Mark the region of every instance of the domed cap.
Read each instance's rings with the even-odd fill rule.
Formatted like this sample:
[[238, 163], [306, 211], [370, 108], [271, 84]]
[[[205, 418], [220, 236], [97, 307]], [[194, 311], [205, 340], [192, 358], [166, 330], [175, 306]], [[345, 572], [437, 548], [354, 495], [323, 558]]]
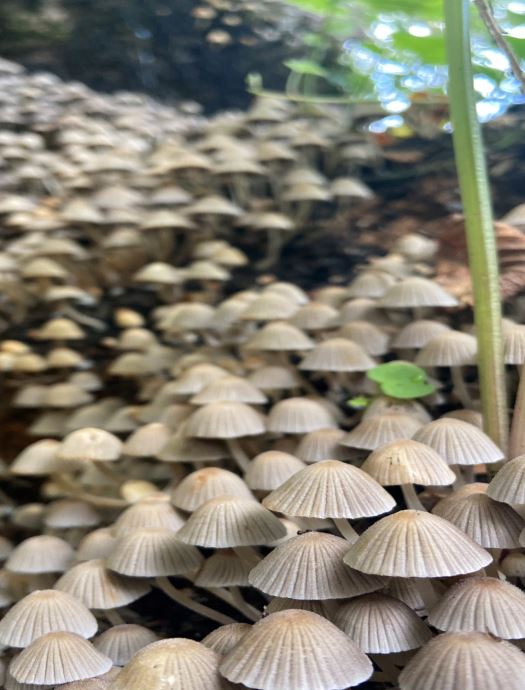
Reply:
[[222, 690], [222, 684], [218, 671], [219, 655], [199, 642], [183, 638], [170, 638], [149, 644], [135, 654], [110, 686], [110, 690]]
[[372, 675], [373, 667], [370, 661], [350, 638], [328, 621], [314, 613], [298, 610], [286, 610], [268, 616], [259, 621], [245, 634], [236, 647], [225, 656], [220, 666], [221, 674], [232, 682], [263, 690], [330, 690], [357, 685], [365, 681]]
[[399, 348], [418, 349], [423, 347], [437, 336], [450, 330], [449, 326], [438, 321], [421, 319], [421, 320], [412, 321], [403, 328], [395, 337], [392, 342], [392, 347]]
[[291, 454], [275, 450], [271, 450], [261, 453], [253, 458], [249, 465], [245, 475], [245, 479], [248, 486], [253, 490], [268, 491], [274, 490], [299, 471], [303, 469], [305, 465], [300, 459]]
[[492, 559], [490, 555], [456, 527], [444, 519], [421, 511], [405, 510], [383, 518], [367, 529], [350, 548], [344, 559], [345, 563], [351, 567], [366, 573], [402, 577], [444, 577], [474, 572], [488, 565]]
[[34, 685], [58, 685], [78, 680], [91, 678], [107, 672], [113, 664], [110, 659], [95, 649], [93, 645], [74, 633], [68, 632], [51, 632], [40, 637], [33, 642], [12, 661], [9, 670], [14, 679], [21, 683], [26, 683]]
[[309, 371], [346, 372], [365, 371], [375, 366], [375, 362], [370, 358], [365, 350], [359, 345], [346, 338], [331, 338], [320, 343], [304, 357], [299, 366], [299, 369]]
[[128, 578], [117, 574], [107, 569], [104, 561], [96, 559], [81, 563], [73, 567], [56, 582], [55, 589], [69, 593], [89, 608], [106, 610], [127, 605], [135, 601], [149, 592], [150, 588], [145, 582], [136, 578]]
[[249, 580], [252, 585], [266, 594], [274, 596], [305, 600], [314, 600], [337, 599], [355, 596], [381, 588], [384, 584], [381, 578], [364, 575], [344, 565], [343, 558], [348, 549], [348, 541], [339, 537], [318, 532], [308, 532], [288, 540], [276, 548], [269, 554], [250, 572]]
[[263, 366], [258, 368], [250, 374], [249, 379], [251, 383], [261, 390], [277, 391], [278, 390], [286, 390], [294, 388], [299, 388], [301, 384], [295, 372], [292, 368], [281, 366]]
[[122, 448], [122, 453], [134, 457], [154, 457], [160, 452], [167, 443], [173, 433], [166, 425], [158, 422], [152, 422], [137, 429], [129, 436]]
[[234, 648], [251, 628], [251, 625], [243, 623], [232, 623], [234, 624], [223, 625], [217, 628], [210, 633], [202, 640], [202, 644], [211, 649], [222, 657]]
[[242, 498], [253, 499], [253, 495], [243, 480], [233, 472], [217, 467], [207, 467], [191, 473], [184, 478], [172, 492], [172, 502], [176, 507], [189, 512], [194, 511], [209, 500], [223, 496], [237, 496]]
[[196, 569], [203, 563], [203, 558], [198, 550], [194, 547], [179, 541], [175, 533], [167, 529], [150, 529], [139, 530], [129, 533], [117, 540], [112, 552], [107, 559], [107, 567], [118, 573], [134, 577], [149, 577], [183, 575]]
[[240, 320], [257, 321], [273, 321], [281, 319], [287, 319], [293, 316], [299, 309], [298, 305], [281, 295], [269, 292], [262, 294], [248, 304], [240, 315]]
[[66, 436], [62, 442], [58, 451], [58, 456], [62, 461], [69, 462], [82, 462], [86, 461], [107, 462], [113, 462], [120, 458], [122, 450], [122, 443], [116, 436], [100, 428], [94, 428], [86, 427], [72, 432]]
[[177, 532], [184, 523], [183, 519], [176, 511], [170, 503], [170, 498], [167, 494], [159, 493], [148, 496], [126, 509], [118, 518], [113, 526], [113, 531], [116, 536], [120, 537], [133, 532], [139, 529], [154, 528], [162, 528]]
[[128, 663], [133, 656], [141, 649], [150, 644], [158, 640], [158, 636], [150, 630], [140, 625], [132, 624], [122, 624], [110, 628], [93, 640], [93, 644], [95, 648], [105, 655], [110, 658], [115, 666], [123, 666]]
[[239, 546], [250, 546], [270, 544], [286, 535], [286, 529], [274, 515], [254, 500], [235, 497], [220, 497], [207, 502], [196, 510], [177, 534], [177, 538], [186, 543], [213, 548], [221, 548]]
[[525, 360], [525, 327], [521, 325], [513, 325], [512, 327], [504, 329], [503, 333], [504, 343], [504, 360], [505, 364], [510, 364], [521, 365]]
[[324, 429], [318, 429], [308, 433], [300, 440], [299, 444], [294, 452], [300, 459], [309, 464], [328, 459], [345, 460], [349, 455], [350, 451], [347, 451], [340, 443], [341, 439], [345, 436], [345, 432], [337, 428], [328, 428]]
[[380, 447], [370, 454], [361, 467], [361, 469], [371, 475], [377, 482], [383, 486], [410, 484], [446, 486], [452, 484], [456, 481], [456, 476], [441, 457], [430, 447], [413, 440], [400, 440]]
[[352, 518], [369, 517], [390, 511], [395, 505], [394, 499], [373, 479], [360, 469], [336, 460], [326, 460], [314, 464], [293, 475], [280, 487], [267, 496], [262, 504], [271, 510], [293, 516], [328, 518]]
[[332, 306], [318, 302], [311, 302], [303, 306], [297, 311], [290, 320], [291, 324], [300, 329], [307, 331], [325, 330], [333, 327], [338, 318], [338, 311]]
[[503, 465], [498, 471], [489, 484], [486, 494], [495, 500], [509, 504], [521, 505], [525, 504], [525, 454], [514, 458]]
[[298, 351], [309, 350], [314, 347], [314, 342], [304, 333], [299, 329], [288, 323], [279, 321], [275, 321], [267, 324], [248, 340], [244, 347], [247, 349], [255, 349], [265, 351]]
[[300, 434], [309, 432], [317, 429], [330, 427], [336, 425], [334, 420], [328, 409], [322, 404], [316, 400], [304, 397], [288, 398], [277, 403], [271, 408], [268, 418], [268, 430], [275, 433], [281, 433]]
[[57, 452], [61, 445], [59, 441], [52, 439], [42, 439], [31, 444], [24, 449], [15, 459], [11, 464], [9, 469], [11, 474], [22, 476], [44, 476], [56, 472], [58, 467]]
[[249, 586], [249, 572], [251, 567], [246, 560], [242, 560], [233, 550], [226, 549], [219, 550], [206, 559], [194, 582], [199, 587], [223, 587], [240, 586], [245, 587]]
[[487, 464], [501, 461], [504, 457], [502, 452], [484, 432], [472, 424], [448, 417], [435, 420], [420, 428], [414, 435], [413, 439], [431, 447], [450, 465], [468, 465]]
[[261, 414], [245, 404], [237, 402], [218, 402], [205, 405], [194, 412], [188, 420], [185, 430], [186, 435], [200, 438], [223, 439], [237, 438], [262, 434], [265, 430], [264, 418]]
[[504, 639], [520, 639], [525, 637], [525, 595], [522, 590], [505, 581], [490, 577], [468, 577], [449, 588], [429, 613], [428, 622], [434, 627], [443, 631], [466, 632], [474, 631], [485, 632]]
[[415, 363], [420, 366], [436, 366], [453, 367], [474, 364], [476, 360], [477, 352], [477, 342], [475, 337], [466, 333], [451, 330], [438, 335], [432, 339], [422, 348], [415, 359]]
[[26, 647], [39, 637], [49, 632], [73, 632], [85, 638], [90, 638], [96, 633], [98, 625], [96, 620], [89, 610], [79, 601], [67, 593], [54, 590], [38, 590], [27, 595], [13, 606], [4, 616], [0, 622], [0, 642], [7, 646], [14, 647]]
[[109, 528], [99, 528], [88, 533], [80, 542], [77, 548], [76, 555], [76, 561], [79, 562], [96, 559], [105, 559], [112, 551], [114, 547], [116, 539]]
[[380, 301], [381, 306], [393, 308], [422, 307], [452, 307], [457, 306], [458, 302], [453, 296], [448, 293], [436, 283], [430, 280], [419, 277], [408, 277], [390, 287], [383, 296]]
[[255, 386], [247, 380], [238, 376], [225, 376], [209, 384], [199, 393], [191, 398], [191, 404], [200, 405], [217, 402], [225, 402], [229, 401], [250, 404], [265, 404], [268, 400], [266, 396]]
[[339, 332], [339, 336], [354, 342], [362, 348], [368, 355], [375, 356], [381, 356], [385, 354], [389, 351], [389, 336], [377, 326], [367, 321], [360, 321], [356, 320], [344, 325]]
[[369, 417], [364, 419], [348, 433], [344, 437], [341, 441], [342, 445], [349, 447], [372, 450], [391, 442], [403, 439], [410, 439], [418, 430], [422, 426], [422, 422], [416, 417], [411, 415], [400, 413], [388, 413]]
[[68, 569], [74, 557], [74, 552], [72, 548], [67, 542], [60, 538], [46, 535], [40, 535], [25, 540], [15, 547], [7, 560], [5, 567], [9, 571], [19, 574], [34, 574], [62, 572]]
[[381, 593], [377, 592], [361, 596], [344, 603], [336, 612], [334, 622], [339, 627], [366, 653], [387, 654], [410, 650], [418, 648], [425, 644], [432, 636], [430, 630], [414, 611], [404, 603], [394, 598]]
[[525, 523], [521, 516], [508, 505], [494, 500], [484, 493], [474, 493], [463, 497], [447, 499], [436, 506], [433, 512], [456, 526], [471, 537], [474, 541], [486, 548], [518, 548], [520, 532], [525, 528]]
[[476, 632], [440, 634], [426, 644], [407, 664], [401, 673], [398, 680], [400, 690], [450, 690], [454, 688], [465, 690], [502, 690], [522, 690], [525, 673], [525, 654], [510, 643], [496, 639], [486, 634]]
[[101, 522], [101, 517], [94, 508], [90, 504], [80, 500], [72, 499], [61, 499], [49, 504], [46, 509], [44, 517], [44, 523], [46, 527], [57, 529], [82, 528], [95, 526]]

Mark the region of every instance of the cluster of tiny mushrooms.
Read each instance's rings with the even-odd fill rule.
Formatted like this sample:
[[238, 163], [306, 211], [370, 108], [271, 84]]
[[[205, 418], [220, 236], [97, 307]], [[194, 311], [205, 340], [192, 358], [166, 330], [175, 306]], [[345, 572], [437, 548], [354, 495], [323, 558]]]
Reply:
[[[323, 205], [346, 204], [373, 194], [355, 175], [378, 155], [364, 135], [349, 135], [330, 111], [306, 116], [289, 104], [260, 100], [247, 112], [206, 119], [127, 94], [100, 97], [79, 84], [66, 84], [48, 74], [29, 75], [11, 63], [0, 64], [0, 190], [2, 326], [20, 334], [0, 341], [4, 412], [22, 422], [29, 445], [2, 466], [0, 629], [2, 686], [9, 690], [61, 688], [72, 690], [216, 690], [236, 687], [269, 690], [341, 690], [370, 681], [403, 690], [523, 690], [525, 621], [525, 455], [508, 460], [482, 430], [475, 374], [476, 340], [456, 299], [431, 279], [435, 242], [419, 235], [404, 235], [384, 258], [372, 260], [346, 282], [307, 292], [292, 283], [272, 280], [235, 293], [235, 268], [248, 264], [247, 256], [228, 241], [240, 233], [268, 233], [268, 259], [275, 260], [282, 243]], [[386, 398], [365, 372], [389, 359], [416, 363], [432, 377], [436, 391], [420, 400]], [[505, 356], [511, 382], [525, 358], [525, 326], [505, 319]], [[186, 615], [218, 626], [201, 640], [170, 636], [170, 628], [180, 630]], [[152, 309], [102, 308], [130, 291], [151, 301]], [[156, 620], [135, 603], [156, 589], [165, 618]], [[372, 401], [363, 411], [347, 406], [349, 396], [366, 396]], [[11, 497], [30, 494], [35, 501], [19, 504]]]

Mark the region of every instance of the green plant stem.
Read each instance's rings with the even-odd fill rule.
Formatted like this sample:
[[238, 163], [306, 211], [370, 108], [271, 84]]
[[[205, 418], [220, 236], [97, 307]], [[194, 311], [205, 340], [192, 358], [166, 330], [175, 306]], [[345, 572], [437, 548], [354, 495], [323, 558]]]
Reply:
[[474, 297], [474, 313], [478, 344], [478, 368], [485, 431], [505, 453], [507, 448], [508, 432], [507, 404], [501, 328], [501, 305], [497, 254], [490, 198], [490, 194], [479, 123], [477, 119], [470, 48], [469, 0], [444, 0], [446, 42], [449, 71], [449, 95], [455, 157], [465, 218], [466, 235]]

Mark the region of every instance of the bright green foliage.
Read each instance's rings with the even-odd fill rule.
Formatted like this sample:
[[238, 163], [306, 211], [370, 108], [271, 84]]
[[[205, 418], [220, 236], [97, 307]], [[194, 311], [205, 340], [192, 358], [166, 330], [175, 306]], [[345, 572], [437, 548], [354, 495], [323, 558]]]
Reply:
[[356, 396], [352, 398], [347, 401], [348, 406], [356, 410], [362, 410], [366, 408], [369, 404], [371, 399], [366, 396], [360, 395], [361, 396]]
[[394, 361], [375, 367], [367, 372], [367, 377], [378, 384], [382, 393], [390, 397], [402, 399], [412, 399], [425, 396], [435, 392], [435, 387], [428, 380], [425, 371], [419, 367], [411, 363], [402, 361]]

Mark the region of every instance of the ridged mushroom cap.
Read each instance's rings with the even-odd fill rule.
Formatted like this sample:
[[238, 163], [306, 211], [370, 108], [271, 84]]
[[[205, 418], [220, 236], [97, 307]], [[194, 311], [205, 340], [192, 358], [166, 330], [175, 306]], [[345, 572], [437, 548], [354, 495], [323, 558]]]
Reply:
[[199, 393], [191, 398], [191, 403], [195, 405], [202, 405], [217, 402], [225, 402], [229, 401], [250, 404], [265, 404], [268, 400], [267, 396], [263, 393], [254, 385], [244, 378], [237, 376], [226, 376], [211, 383], [207, 386]]
[[39, 637], [50, 632], [70, 632], [75, 633], [87, 639], [91, 637], [96, 633], [98, 625], [96, 620], [89, 610], [78, 600], [69, 594], [55, 590], [38, 590], [29, 594], [19, 601], [5, 614], [0, 622], [0, 642], [11, 647], [26, 647]]
[[499, 564], [500, 570], [508, 577], [525, 577], [525, 553], [513, 551], [507, 554]]
[[366, 653], [383, 654], [388, 654], [420, 648], [432, 637], [431, 631], [412, 609], [402, 602], [390, 596], [376, 592], [358, 597], [342, 604], [335, 614], [334, 622], [339, 627]]
[[486, 494], [495, 500], [509, 504], [521, 505], [525, 504], [525, 454], [514, 458], [504, 464], [498, 471], [489, 484]]
[[229, 453], [225, 445], [221, 441], [198, 439], [189, 437], [183, 432], [181, 427], [176, 433], [172, 435], [168, 441], [156, 457], [164, 462], [171, 462], [175, 463], [188, 462], [208, 462], [222, 459], [228, 457]]
[[24, 476], [44, 476], [56, 472], [58, 467], [57, 452], [61, 445], [59, 441], [52, 439], [42, 439], [31, 444], [18, 454], [10, 466], [10, 473], [15, 475]]
[[220, 673], [232, 682], [264, 690], [329, 690], [340, 689], [360, 684], [371, 676], [373, 669], [372, 664], [352, 640], [327, 620], [313, 613], [299, 610], [286, 610], [268, 616], [259, 621], [245, 634], [236, 647], [225, 656], [220, 666]]
[[312, 350], [305, 355], [298, 368], [307, 371], [346, 372], [365, 371], [370, 369], [375, 366], [375, 362], [371, 359], [365, 350], [358, 344], [346, 338], [341, 337], [339, 338], [331, 338], [321, 342]]
[[413, 435], [413, 439], [430, 446], [450, 465], [466, 465], [487, 464], [501, 461], [504, 457], [502, 452], [484, 432], [472, 424], [453, 418], [448, 417], [435, 420], [422, 427]]
[[69, 593], [89, 608], [106, 610], [120, 607], [132, 603], [149, 592], [150, 588], [145, 582], [137, 578], [129, 578], [110, 571], [103, 560], [96, 559], [78, 564], [65, 573], [55, 584], [55, 589]]
[[238, 402], [218, 402], [207, 404], [198, 409], [189, 417], [185, 429], [186, 435], [201, 438], [224, 439], [241, 438], [239, 437], [258, 435], [265, 432], [265, 426], [264, 417], [258, 412], [246, 404]]
[[270, 450], [259, 454], [251, 460], [245, 474], [245, 479], [246, 483], [252, 490], [267, 491], [271, 491], [277, 488], [292, 476], [305, 467], [305, 463], [293, 455], [283, 452], [274, 450]]
[[182, 575], [199, 568], [203, 561], [203, 557], [195, 547], [181, 542], [172, 530], [155, 528], [137, 530], [118, 539], [106, 562], [108, 568], [120, 574], [135, 577], [150, 577]]
[[172, 435], [172, 431], [165, 424], [158, 422], [151, 422], [135, 430], [127, 439], [122, 448], [122, 453], [134, 457], [155, 457], [163, 448], [167, 443]]
[[504, 329], [503, 335], [504, 345], [504, 360], [505, 364], [521, 365], [525, 360], [525, 327], [521, 325], [514, 325], [514, 326]]
[[311, 600], [340, 599], [374, 591], [382, 587], [384, 583], [381, 578], [364, 575], [344, 565], [343, 558], [348, 549], [348, 541], [333, 535], [316, 532], [307, 532], [290, 539], [277, 547], [251, 570], [249, 580], [252, 585], [266, 594], [283, 598]]
[[409, 484], [417, 484], [425, 486], [435, 485], [442, 486], [453, 484], [456, 480], [456, 475], [439, 455], [430, 447], [413, 440], [399, 440], [380, 447], [370, 454], [361, 467], [361, 469], [369, 474], [382, 486]]
[[70, 632], [52, 632], [39, 637], [21, 652], [10, 664], [10, 673], [18, 682], [36, 685], [58, 685], [78, 680], [86, 679], [103, 674], [111, 668], [112, 664], [110, 659], [95, 649], [93, 645], [78, 635]]
[[33, 574], [61, 572], [67, 570], [74, 558], [74, 552], [72, 548], [67, 542], [60, 538], [46, 535], [39, 535], [25, 540], [16, 546], [7, 560], [5, 568], [12, 572], [22, 574]]
[[477, 354], [477, 342], [475, 337], [469, 334], [457, 331], [450, 330], [436, 336], [425, 345], [419, 352], [414, 362], [419, 366], [428, 367], [436, 366], [441, 367], [452, 367], [475, 364]]
[[249, 303], [240, 315], [240, 320], [251, 321], [272, 321], [292, 318], [300, 307], [295, 303], [278, 294], [269, 292], [271, 293], [264, 293]]
[[121, 537], [128, 533], [133, 532], [139, 529], [154, 528], [161, 528], [168, 529], [174, 532], [178, 531], [185, 522], [170, 503], [170, 497], [166, 494], [159, 493], [148, 496], [129, 507], [118, 517], [113, 526], [113, 531], [116, 537]]
[[525, 593], [510, 583], [491, 577], [468, 577], [449, 588], [429, 613], [428, 623], [439, 630], [455, 632], [467, 632], [474, 631], [488, 633], [503, 639], [520, 639], [525, 637]]
[[303, 331], [288, 323], [280, 321], [275, 321], [267, 324], [248, 340], [244, 347], [247, 349], [252, 349], [266, 351], [300, 351], [309, 350], [314, 347], [314, 343]]
[[366, 573], [400, 577], [444, 577], [474, 572], [488, 565], [493, 560], [489, 554], [459, 529], [444, 519], [421, 511], [403, 510], [380, 520], [366, 530], [350, 548], [344, 559], [345, 563], [351, 567]]
[[216, 380], [229, 375], [229, 372], [225, 369], [216, 365], [208, 363], [200, 363], [192, 366], [184, 371], [180, 377], [171, 384], [173, 391], [179, 395], [193, 395], [198, 393], [211, 383]]
[[211, 548], [222, 548], [238, 546], [252, 546], [269, 544], [286, 535], [286, 529], [274, 515], [256, 501], [249, 499], [234, 497], [220, 497], [206, 502], [195, 511], [177, 534], [177, 538], [186, 543]]
[[318, 429], [336, 426], [334, 419], [327, 408], [319, 402], [305, 397], [293, 397], [281, 401], [275, 404], [271, 409], [268, 416], [268, 431], [276, 433], [302, 434]]
[[343, 338], [348, 339], [361, 347], [369, 356], [381, 356], [387, 353], [389, 349], [389, 335], [375, 325], [366, 321], [355, 320], [344, 325], [339, 331], [339, 336]]
[[423, 423], [416, 417], [411, 415], [400, 413], [388, 413], [365, 418], [355, 427], [341, 439], [340, 443], [345, 446], [369, 450], [373, 450], [388, 443], [404, 439], [410, 439], [419, 429]]
[[383, 307], [397, 308], [420, 307], [452, 307], [457, 306], [458, 302], [453, 296], [448, 293], [439, 285], [431, 280], [419, 277], [408, 277], [388, 288], [379, 303]]
[[338, 317], [338, 311], [330, 305], [317, 302], [311, 302], [303, 306], [296, 312], [290, 320], [291, 324], [300, 329], [307, 331], [311, 331], [322, 330], [333, 327]]
[[88, 533], [80, 542], [77, 548], [75, 557], [77, 562], [86, 561], [96, 559], [104, 559], [109, 556], [113, 549], [117, 538], [112, 533], [111, 528], [99, 528]]
[[46, 527], [57, 529], [81, 528], [97, 526], [101, 521], [101, 517], [93, 507], [87, 502], [75, 499], [62, 499], [52, 502], [47, 506], [44, 517], [44, 523]]
[[328, 459], [344, 460], [348, 457], [350, 452], [345, 449], [340, 443], [345, 434], [343, 430], [335, 428], [328, 428], [326, 429], [318, 429], [303, 436], [294, 452], [300, 459], [309, 464]]
[[295, 474], [277, 489], [271, 492], [263, 501], [263, 505], [271, 510], [293, 516], [327, 518], [350, 518], [369, 517], [390, 511], [395, 505], [394, 499], [373, 479], [360, 469], [336, 460], [325, 460], [309, 466]]
[[301, 386], [294, 369], [283, 366], [262, 366], [251, 373], [248, 378], [250, 382], [262, 391], [271, 391], [292, 389]]
[[449, 326], [438, 321], [422, 319], [410, 322], [395, 336], [392, 342], [392, 347], [401, 348], [418, 349], [423, 347], [429, 342], [439, 335], [450, 330]]
[[507, 504], [497, 502], [484, 493], [474, 493], [461, 498], [451, 498], [437, 505], [433, 512], [456, 526], [471, 537], [477, 543], [486, 548], [516, 548], [520, 546], [519, 537], [525, 525], [523, 518]]
[[206, 559], [194, 581], [195, 584], [200, 587], [221, 587], [240, 586], [244, 587], [249, 586], [249, 574], [251, 566], [246, 561], [242, 559], [232, 550], [224, 549], [216, 552]]
[[63, 440], [58, 451], [58, 458], [62, 461], [82, 462], [86, 461], [107, 462], [114, 462], [120, 458], [122, 450], [122, 443], [117, 437], [103, 429], [91, 427], [85, 427], [69, 433]]
[[317, 600], [300, 600], [277, 597], [273, 597], [266, 607], [266, 613], [270, 614], [292, 609], [313, 612], [333, 622], [335, 612], [341, 603], [336, 599], [316, 601]]
[[218, 671], [219, 655], [201, 643], [186, 638], [170, 638], [149, 644], [135, 654], [110, 686], [110, 690], [222, 690], [222, 684]]
[[128, 663], [133, 656], [141, 649], [150, 644], [158, 640], [158, 636], [149, 629], [137, 624], [122, 624], [110, 628], [96, 637], [93, 641], [93, 645], [102, 653], [111, 659], [115, 666], [123, 666]]
[[234, 623], [220, 626], [203, 638], [202, 644], [211, 649], [221, 656], [223, 656], [233, 649], [240, 641], [245, 634], [251, 629], [251, 625], [243, 623]]
[[194, 511], [207, 501], [222, 496], [236, 496], [249, 499], [254, 497], [246, 484], [239, 476], [232, 472], [218, 467], [208, 467], [195, 471], [186, 476], [172, 492], [172, 503], [178, 508], [190, 512]]
[[475, 632], [445, 633], [434, 638], [423, 647], [407, 664], [401, 673], [398, 680], [400, 690], [450, 690], [454, 688], [465, 690], [501, 690], [522, 690], [525, 673], [525, 655], [511, 643], [496, 639], [487, 634]]

